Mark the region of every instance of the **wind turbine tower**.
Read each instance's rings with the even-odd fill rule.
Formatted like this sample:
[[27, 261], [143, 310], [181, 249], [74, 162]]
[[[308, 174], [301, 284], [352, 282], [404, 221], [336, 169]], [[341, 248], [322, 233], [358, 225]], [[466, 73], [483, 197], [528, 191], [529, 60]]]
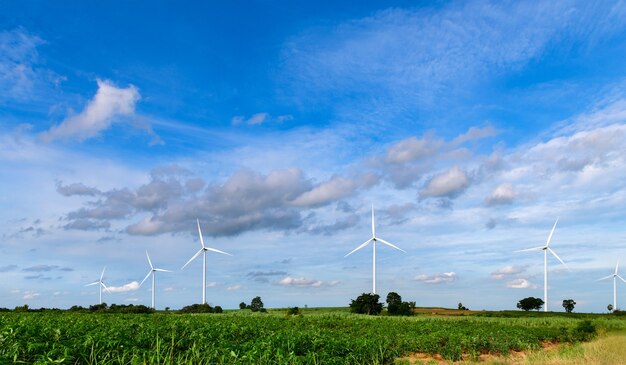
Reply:
[[205, 246], [199, 222], [197, 218], [197, 223], [201, 246], [200, 250], [180, 269], [183, 269], [201, 254], [203, 254], [203, 270], [202, 293], [202, 304], [206, 304], [206, 252], [210, 251], [230, 256], [233, 256], [226, 252], [213, 248]]
[[372, 204], [372, 219], [371, 223], [372, 231], [372, 237], [343, 257], [347, 257], [357, 251], [365, 247], [371, 242], [373, 249], [373, 259], [372, 263], [373, 267], [372, 285], [372, 293], [376, 295], [376, 246], [377, 242], [379, 242], [395, 249], [406, 253], [407, 252], [385, 240], [376, 236], [375, 229], [375, 223], [374, 208]]
[[613, 305], [613, 309], [615, 310], [617, 309], [616, 290], [616, 279], [618, 278], [624, 282], [626, 283], [626, 280], [623, 278], [618, 274], [619, 261], [618, 259], [615, 269], [614, 274], [610, 275], [597, 280], [599, 281], [604, 280], [611, 278], [613, 278], [613, 298], [614, 296]]
[[172, 271], [163, 269], [155, 268], [154, 268], [150, 259], [148, 252], [146, 250], [146, 254], [150, 268], [149, 272], [147, 274], [143, 280], [141, 282], [139, 286], [140, 286], [147, 280], [150, 275], [152, 275], [152, 308], [155, 309], [155, 273], [158, 272], [170, 272]]
[[555, 257], [567, 268], [567, 266], [559, 256], [549, 246], [559, 219], [557, 218], [548, 237], [546, 244], [544, 246], [531, 248], [517, 251], [515, 252], [523, 252], [528, 251], [543, 250], [544, 254], [544, 312], [548, 312], [548, 280], [547, 259], [547, 255], [548, 251]]
[[99, 304], [102, 304], [102, 291], [103, 287], [107, 292], [111, 293], [107, 287], [104, 283], [103, 278], [106, 267], [107, 266], [105, 266], [98, 281], [93, 282], [89, 284], [85, 285], [86, 286], [98, 285], [99, 283]]

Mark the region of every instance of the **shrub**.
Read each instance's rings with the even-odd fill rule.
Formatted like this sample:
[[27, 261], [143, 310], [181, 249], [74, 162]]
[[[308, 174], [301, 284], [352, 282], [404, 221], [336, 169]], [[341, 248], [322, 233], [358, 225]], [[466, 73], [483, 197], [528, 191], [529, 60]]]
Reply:
[[213, 308], [209, 305], [205, 303], [203, 304], [195, 304], [188, 306], [183, 307], [180, 311], [182, 313], [213, 313]]
[[301, 313], [299, 307], [295, 306], [297, 307], [290, 308], [292, 307], [288, 307], [287, 311], [287, 315], [301, 315]]

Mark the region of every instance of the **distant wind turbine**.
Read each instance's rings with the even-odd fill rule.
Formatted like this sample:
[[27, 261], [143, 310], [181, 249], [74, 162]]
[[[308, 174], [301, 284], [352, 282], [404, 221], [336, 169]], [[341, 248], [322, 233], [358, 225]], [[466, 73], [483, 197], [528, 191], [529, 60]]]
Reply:
[[516, 251], [517, 252], [521, 252], [539, 250], [544, 250], [544, 312], [548, 312], [548, 282], [547, 259], [547, 253], [548, 251], [555, 257], [567, 268], [567, 265], [563, 261], [549, 246], [554, 232], [558, 222], [559, 218], [557, 218], [547, 240], [546, 244], [544, 246], [532, 248]]
[[154, 268], [150, 259], [148, 252], [146, 250], [146, 255], [150, 266], [150, 270], [142, 281], [139, 286], [140, 286], [147, 280], [150, 275], [152, 275], [152, 308], [155, 309], [155, 272], [170, 272], [172, 271], [163, 269], [155, 268]]
[[373, 244], [373, 274], [372, 293], [376, 295], [376, 243], [380, 242], [395, 249], [407, 253], [403, 250], [389, 242], [382, 239], [376, 236], [375, 230], [374, 208], [372, 204], [372, 237], [359, 246], [355, 249], [343, 257], [347, 257], [357, 251], [367, 246], [371, 241]]
[[615, 272], [611, 275], [610, 275], [597, 280], [599, 281], [604, 280], [611, 278], [613, 278], [614, 289], [613, 292], [614, 296], [613, 305], [613, 309], [615, 310], [617, 309], [616, 296], [616, 278], [618, 278], [622, 280], [622, 281], [626, 283], [626, 280], [623, 278], [618, 274], [619, 260], [618, 260], [615, 268]]
[[85, 286], [99, 285], [99, 304], [102, 304], [102, 289], [104, 288], [107, 292], [111, 293], [103, 281], [104, 271], [105, 273], [106, 266], [104, 267], [99, 280], [86, 285]]
[[206, 304], [206, 251], [210, 251], [226, 255], [233, 256], [228, 253], [214, 248], [208, 247], [204, 245], [202, 233], [200, 227], [199, 220], [197, 219], [198, 230], [201, 244], [201, 249], [180, 269], [182, 270], [202, 253], [203, 253], [203, 273], [202, 296], [202, 304]]

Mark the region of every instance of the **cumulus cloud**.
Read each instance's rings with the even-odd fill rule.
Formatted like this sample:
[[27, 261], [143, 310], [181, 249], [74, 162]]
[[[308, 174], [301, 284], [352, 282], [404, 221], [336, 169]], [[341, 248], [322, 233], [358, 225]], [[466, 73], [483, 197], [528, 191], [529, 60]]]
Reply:
[[513, 265], [508, 265], [498, 269], [491, 273], [490, 277], [495, 280], [503, 280], [522, 273], [526, 271], [526, 267]]
[[520, 278], [507, 282], [506, 286], [507, 288], [520, 289], [526, 289], [528, 288], [533, 289], [537, 288], [537, 285], [533, 284], [529, 281], [526, 279]]
[[109, 292], [116, 293], [127, 292], [134, 291], [138, 289], [139, 289], [139, 282], [135, 281], [132, 281], [132, 282], [125, 284], [121, 286], [108, 286], [108, 288]]
[[455, 138], [452, 142], [454, 144], [461, 144], [470, 141], [496, 136], [498, 133], [496, 129], [492, 125], [488, 125], [484, 127], [470, 127], [467, 132]]
[[23, 297], [24, 300], [31, 300], [36, 298], [40, 296], [40, 293], [32, 291], [25, 291]]
[[139, 91], [135, 86], [131, 85], [125, 88], [118, 88], [109, 81], [97, 79], [98, 89], [93, 99], [88, 103], [83, 111], [79, 113], [68, 117], [59, 124], [54, 126], [47, 131], [40, 134], [41, 139], [46, 142], [51, 142], [55, 140], [74, 140], [83, 141], [97, 136], [103, 131], [109, 128], [113, 124], [124, 120], [123, 117], [132, 117], [135, 113], [135, 106], [140, 97]]
[[249, 273], [248, 272], [247, 277], [251, 278], [256, 281], [265, 283], [269, 282], [271, 277], [276, 276], [280, 276], [287, 275], [287, 272], [283, 271], [254, 271]]
[[320, 287], [324, 285], [332, 286], [336, 285], [340, 282], [338, 281], [324, 282], [324, 281], [313, 279], [303, 278], [305, 277], [296, 278], [287, 276], [279, 281], [277, 284], [282, 286], [304, 288], [310, 287], [315, 288]]
[[57, 185], [57, 192], [64, 196], [72, 196], [76, 195], [81, 196], [94, 196], [102, 193], [98, 189], [84, 185], [83, 183], [75, 183], [64, 185], [60, 182]]
[[435, 155], [440, 148], [444, 146], [444, 142], [435, 138], [431, 133], [421, 138], [411, 137], [396, 143], [390, 146], [387, 152], [385, 159], [386, 163], [403, 163], [410, 162], [426, 158]]
[[424, 189], [419, 192], [419, 197], [422, 198], [434, 197], [447, 198], [453, 199], [460, 194], [469, 186], [470, 180], [466, 173], [457, 166], [455, 166], [444, 172], [434, 175], [426, 184]]
[[359, 221], [359, 216], [355, 214], [350, 214], [349, 216], [343, 219], [337, 219], [334, 223], [330, 224], [321, 224], [312, 226], [301, 230], [314, 234], [319, 234], [329, 236], [338, 232], [344, 230], [354, 227]]
[[320, 184], [311, 190], [305, 192], [294, 200], [293, 203], [300, 206], [309, 206], [314, 207], [324, 205], [349, 196], [358, 188], [358, 184], [354, 181], [340, 176], [335, 176], [328, 181]]
[[423, 274], [415, 277], [415, 280], [421, 282], [428, 284], [440, 284], [452, 282], [457, 279], [457, 274], [453, 272], [445, 272], [440, 274], [428, 275]]
[[511, 204], [518, 194], [514, 189], [512, 184], [508, 183], [503, 183], [505, 184], [498, 185], [485, 200], [486, 205], [496, 205]]

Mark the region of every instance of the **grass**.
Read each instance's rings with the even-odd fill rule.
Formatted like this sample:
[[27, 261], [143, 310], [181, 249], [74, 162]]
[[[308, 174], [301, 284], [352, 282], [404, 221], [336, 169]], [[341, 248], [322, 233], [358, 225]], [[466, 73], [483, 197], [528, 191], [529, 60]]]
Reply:
[[504, 318], [482, 312], [460, 316], [431, 316], [423, 315], [411, 317], [367, 316], [350, 314], [346, 308], [304, 308], [301, 316], [286, 316], [286, 310], [269, 310], [267, 314], [244, 311], [228, 311], [222, 314], [107, 314], [52, 312], [30, 313], [0, 313], [0, 363], [131, 364], [392, 364], [413, 353], [437, 354], [446, 360], [479, 359], [482, 354], [505, 355], [511, 351], [529, 353], [542, 348], [542, 344], [548, 342], [572, 343], [570, 352], [576, 353], [579, 340], [588, 339], [584, 324], [592, 325], [603, 331], [626, 331], [626, 320], [606, 315], [568, 316], [545, 314], [506, 314]]

